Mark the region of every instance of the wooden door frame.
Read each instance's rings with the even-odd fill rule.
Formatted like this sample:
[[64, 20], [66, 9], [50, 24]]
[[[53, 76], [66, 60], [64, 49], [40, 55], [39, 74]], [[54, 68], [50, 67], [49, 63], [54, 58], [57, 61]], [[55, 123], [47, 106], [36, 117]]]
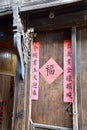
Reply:
[[76, 27], [72, 27], [72, 34], [71, 32], [72, 38], [72, 68], [73, 72], [72, 70], [73, 78], [73, 86], [72, 84], [73, 90], [73, 130], [78, 130], [78, 111], [77, 98], [78, 95], [77, 90], [77, 58], [76, 57], [77, 53], [76, 40]]
[[[73, 101], [72, 105], [73, 109], [73, 130], [78, 130], [78, 113], [77, 98], [77, 67], [76, 52], [76, 27], [71, 27], [71, 33], [72, 47], [72, 63], [73, 63], [72, 67], [73, 75], [72, 74], [73, 82], [72, 86], [73, 88]], [[33, 118], [30, 118], [31, 130], [34, 128], [39, 128], [50, 129], [55, 130], [53, 129], [66, 130], [67, 129], [68, 130], [72, 130], [72, 128], [68, 128], [57, 126], [42, 124], [33, 122], [32, 119]], [[33, 99], [30, 99], [30, 103], [31, 101], [30, 105], [30, 109], [33, 109], [31, 108], [32, 100]], [[29, 97], [31, 98], [31, 96]], [[67, 31], [67, 28], [66, 29]], [[31, 116], [31, 113], [30, 114]]]

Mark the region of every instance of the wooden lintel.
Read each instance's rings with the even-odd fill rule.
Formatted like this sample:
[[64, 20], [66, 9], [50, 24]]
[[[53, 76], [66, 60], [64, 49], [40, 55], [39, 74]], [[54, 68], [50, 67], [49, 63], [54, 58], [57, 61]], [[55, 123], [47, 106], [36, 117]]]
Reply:
[[[44, 17], [43, 15], [43, 17], [39, 17], [36, 12], [35, 16], [36, 14], [37, 16], [37, 18], [32, 18], [32, 13], [29, 17], [29, 25], [27, 26], [32, 27], [34, 27], [35, 30], [42, 31], [44, 28], [44, 30], [49, 29], [49, 30], [54, 29], [64, 28], [69, 27], [75, 26], [77, 27], [82, 26], [86, 26], [87, 24], [87, 10], [83, 10], [85, 11], [71, 12], [73, 13], [60, 14], [58, 15], [55, 10], [55, 13], [54, 11], [55, 17], [52, 19], [49, 18], [49, 14]], [[41, 16], [41, 13], [40, 14]]]

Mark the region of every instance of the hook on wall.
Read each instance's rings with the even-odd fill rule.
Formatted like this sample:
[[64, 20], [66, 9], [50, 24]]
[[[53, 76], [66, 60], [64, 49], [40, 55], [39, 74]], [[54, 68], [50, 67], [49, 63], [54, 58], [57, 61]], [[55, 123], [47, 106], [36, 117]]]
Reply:
[[50, 11], [49, 16], [50, 19], [54, 19], [55, 18], [55, 14], [54, 11]]

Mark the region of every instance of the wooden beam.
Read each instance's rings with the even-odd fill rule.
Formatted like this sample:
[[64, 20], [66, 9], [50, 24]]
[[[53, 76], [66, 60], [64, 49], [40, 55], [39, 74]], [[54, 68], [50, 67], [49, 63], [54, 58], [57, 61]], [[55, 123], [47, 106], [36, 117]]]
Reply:
[[17, 74], [12, 73], [8, 72], [10, 73], [6, 72], [0, 72], [0, 75], [6, 75], [11, 76], [15, 76]]
[[76, 55], [77, 57], [77, 51], [76, 53], [77, 49], [76, 46], [77, 48], [76, 41], [76, 27], [72, 27], [72, 58], [73, 72], [73, 130], [78, 130], [78, 109], [77, 100], [78, 94], [77, 90], [78, 92], [77, 83], [77, 60]]
[[36, 123], [32, 123], [33, 127], [36, 128], [40, 128], [52, 130], [72, 130], [72, 128], [69, 128], [57, 126], [49, 125]]
[[[54, 13], [55, 17], [52, 19], [49, 18], [49, 15], [50, 9], [47, 13], [46, 11], [45, 14], [48, 14], [48, 16], [46, 15], [44, 16], [43, 12], [41, 15], [41, 11], [39, 15], [37, 13], [33, 14], [30, 14], [29, 17], [29, 25], [27, 26], [32, 27], [34, 27], [35, 31], [42, 31], [46, 30], [45, 31], [49, 29], [49, 30], [56, 29], [65, 28], [75, 26], [79, 27], [80, 26], [87, 26], [87, 10], [80, 11], [74, 12], [72, 11], [70, 14], [69, 12], [65, 14], [57, 14], [57, 13], [55, 10]], [[38, 17], [36, 18], [32, 17], [32, 15], [36, 15]], [[68, 11], [68, 8], [67, 9]], [[42, 16], [44, 17], [41, 17]]]
[[0, 8], [0, 16], [5, 16], [9, 14], [12, 14], [12, 9], [10, 5], [11, 4], [6, 4], [8, 5], [2, 5]]
[[50, 7], [63, 5], [68, 4], [69, 4], [82, 1], [83, 0], [69, 0], [71, 1], [67, 0], [61, 0], [63, 1], [57, 0], [50, 0], [38, 1], [39, 0], [35, 1], [26, 2], [23, 4], [22, 5], [20, 9], [23, 13], [23, 11], [28, 11], [33, 10], [46, 8]]

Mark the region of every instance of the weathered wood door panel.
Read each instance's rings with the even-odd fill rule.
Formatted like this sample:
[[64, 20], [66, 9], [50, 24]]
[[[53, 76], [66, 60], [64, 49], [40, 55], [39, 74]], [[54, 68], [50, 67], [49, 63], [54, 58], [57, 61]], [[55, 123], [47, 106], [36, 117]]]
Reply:
[[14, 77], [13, 76], [3, 75], [0, 74], [0, 130], [11, 130], [12, 117], [13, 105], [13, 96], [14, 82]]
[[[72, 128], [72, 118], [67, 111], [65, 111], [66, 106], [67, 108], [68, 103], [64, 103], [63, 98], [63, 74], [60, 75], [53, 83], [49, 85], [45, 80], [41, 74], [40, 73], [39, 90], [39, 100], [37, 101], [32, 101], [32, 119], [34, 123], [36, 123], [52, 125], [65, 127]], [[63, 69], [63, 57], [64, 57], [63, 53], [64, 47], [63, 49], [63, 44], [64, 40], [69, 39], [71, 39], [71, 31], [69, 30], [60, 30], [56, 31], [42, 32], [38, 33], [36, 40], [40, 42], [40, 68], [51, 58], [52, 58], [57, 62], [59, 66]], [[70, 110], [71, 112], [71, 107]]]
[[81, 28], [77, 29], [77, 61], [78, 65], [77, 63], [78, 68], [77, 66], [78, 78], [77, 77], [78, 81], [78, 83], [77, 81], [78, 85], [78, 116], [79, 126], [79, 130], [87, 130], [87, 28]]
[[0, 130], [11, 130], [12, 116], [13, 108], [13, 104], [14, 88], [14, 83], [15, 79], [14, 79], [16, 68], [16, 55], [14, 54], [12, 54], [12, 52], [5, 49], [0, 49]]
[[16, 55], [10, 51], [9, 51], [5, 49], [0, 49], [0, 74], [11, 75], [15, 75], [16, 71]]

